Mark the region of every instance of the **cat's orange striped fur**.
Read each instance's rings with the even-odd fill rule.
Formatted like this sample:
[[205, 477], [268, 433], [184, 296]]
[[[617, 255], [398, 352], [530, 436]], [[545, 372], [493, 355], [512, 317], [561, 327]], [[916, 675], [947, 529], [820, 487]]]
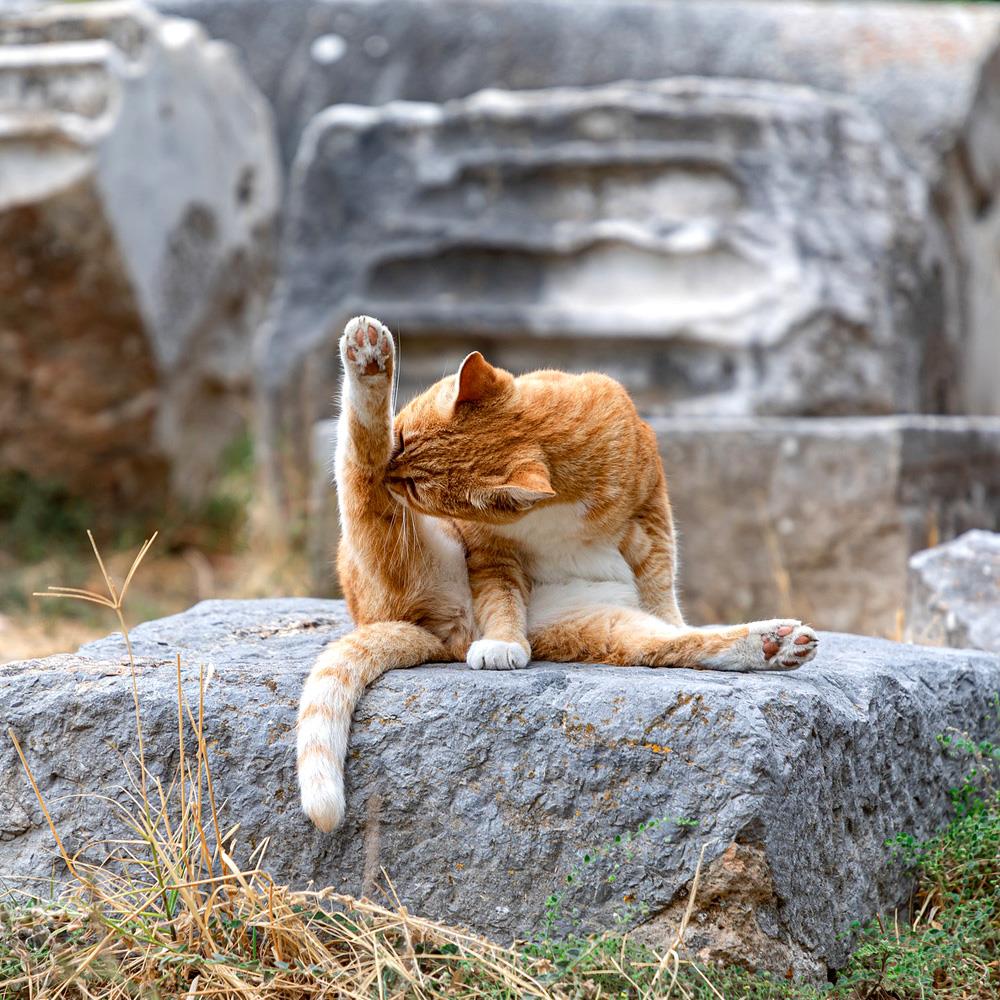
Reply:
[[653, 432], [639, 417], [623, 387], [604, 375], [542, 371], [515, 378], [472, 353], [457, 372], [431, 387], [392, 418], [392, 391], [395, 350], [389, 330], [371, 317], [358, 317], [347, 325], [340, 345], [344, 379], [336, 455], [336, 477], [342, 525], [337, 571], [357, 629], [324, 649], [305, 683], [299, 712], [298, 765], [303, 809], [320, 829], [333, 830], [344, 817], [343, 769], [353, 707], [365, 687], [386, 670], [437, 661], [465, 661], [473, 668], [507, 669], [526, 666], [530, 657], [549, 660], [744, 671], [793, 669], [814, 657], [816, 634], [798, 621], [778, 619], [720, 628], [685, 626], [675, 596], [676, 549], [666, 482]]

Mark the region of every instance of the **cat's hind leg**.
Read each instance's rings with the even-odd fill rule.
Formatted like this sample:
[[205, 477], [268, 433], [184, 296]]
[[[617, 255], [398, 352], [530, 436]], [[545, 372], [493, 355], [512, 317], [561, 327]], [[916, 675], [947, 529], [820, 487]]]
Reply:
[[683, 626], [684, 622], [676, 597], [677, 541], [664, 473], [657, 457], [657, 476], [656, 485], [649, 497], [634, 514], [619, 544], [619, 550], [634, 575], [642, 609], [672, 625]]
[[662, 667], [682, 667], [742, 672], [790, 670], [802, 665], [814, 657], [818, 639], [812, 629], [796, 620], [778, 619], [718, 628], [697, 628], [672, 625], [644, 612], [625, 608], [600, 607], [532, 631], [529, 637], [534, 656], [538, 659]]
[[[793, 619], [775, 619], [753, 622], [731, 628], [746, 633], [703, 664], [706, 668], [747, 672], [761, 670], [789, 670], [794, 669], [813, 659], [818, 646], [818, 636], [810, 626]], [[697, 631], [711, 634], [718, 631], [725, 633], [728, 629], [702, 629]]]

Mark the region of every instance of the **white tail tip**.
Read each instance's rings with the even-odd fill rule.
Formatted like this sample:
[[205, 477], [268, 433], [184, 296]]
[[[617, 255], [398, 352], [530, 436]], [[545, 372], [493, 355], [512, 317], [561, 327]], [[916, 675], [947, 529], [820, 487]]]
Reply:
[[301, 799], [302, 809], [317, 828], [323, 832], [330, 833], [343, 823], [346, 810], [343, 789], [330, 783], [322, 784], [318, 783], [308, 786], [303, 783], [301, 790]]

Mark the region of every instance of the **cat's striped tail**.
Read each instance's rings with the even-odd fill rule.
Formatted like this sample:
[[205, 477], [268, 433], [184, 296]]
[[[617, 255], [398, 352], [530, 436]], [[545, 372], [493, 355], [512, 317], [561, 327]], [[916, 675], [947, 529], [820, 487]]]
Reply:
[[300, 701], [297, 738], [298, 776], [303, 810], [321, 831], [330, 832], [340, 824], [345, 814], [344, 767], [353, 710], [365, 687], [386, 671], [450, 658], [440, 640], [423, 628], [406, 622], [383, 622], [365, 625], [329, 644], [318, 657], [305, 683]]

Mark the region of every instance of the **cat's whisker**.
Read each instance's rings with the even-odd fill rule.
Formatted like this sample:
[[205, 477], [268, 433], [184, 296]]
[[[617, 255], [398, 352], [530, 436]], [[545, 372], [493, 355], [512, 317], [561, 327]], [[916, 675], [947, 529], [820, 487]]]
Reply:
[[390, 412], [395, 413], [397, 408], [398, 390], [401, 367], [401, 331], [397, 328], [395, 347], [395, 366], [393, 374], [393, 381], [390, 398]]
[[399, 517], [399, 530], [394, 531], [395, 537], [392, 556], [394, 561], [398, 558], [406, 559], [407, 547], [406, 540], [407, 520], [405, 507], [399, 506], [393, 516], [393, 528], [395, 529], [395, 525], [397, 514]]
[[403, 507], [403, 529], [404, 551], [404, 558], [409, 559], [411, 550], [410, 530], [413, 526], [411, 514], [407, 507]]
[[415, 553], [419, 551], [420, 547], [420, 537], [417, 531], [416, 522], [413, 513], [410, 511], [408, 515], [410, 524], [410, 533], [412, 540], [413, 549]]

